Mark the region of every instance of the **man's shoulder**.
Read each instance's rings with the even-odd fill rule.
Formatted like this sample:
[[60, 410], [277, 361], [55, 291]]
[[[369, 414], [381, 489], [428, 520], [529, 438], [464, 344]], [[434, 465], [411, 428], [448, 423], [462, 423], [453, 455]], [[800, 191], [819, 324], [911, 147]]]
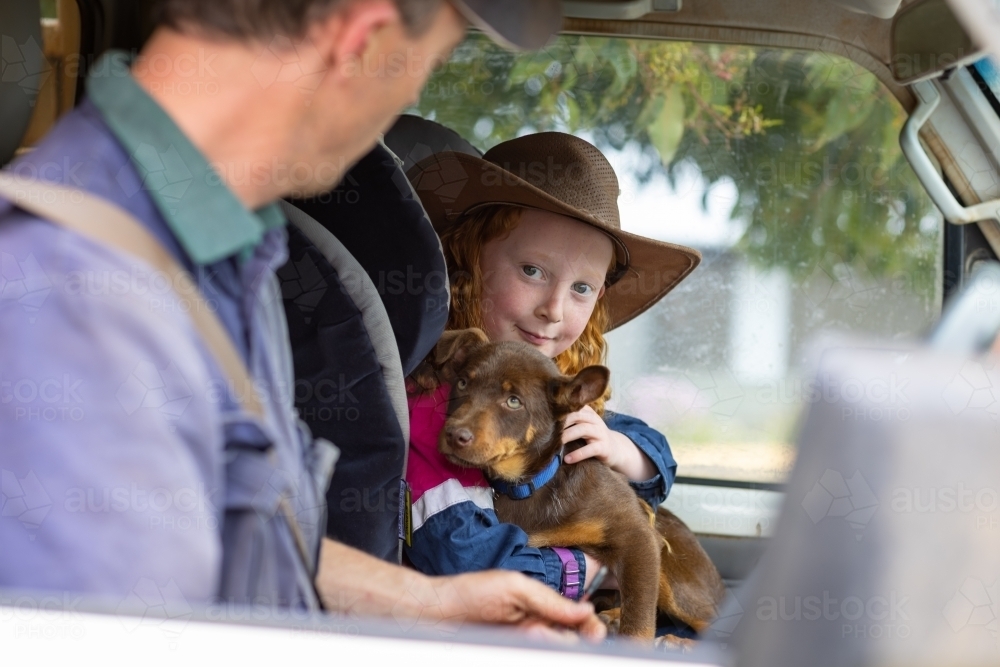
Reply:
[[[0, 340], [0, 367], [9, 367], [12, 362], [56, 361], [66, 367], [86, 366], [89, 380], [98, 380], [115, 359], [129, 355], [162, 369], [176, 362], [201, 384], [208, 370], [206, 352], [191, 324], [185, 299], [168, 276], [159, 274], [147, 263], [96, 241], [89, 240], [0, 199]], [[92, 363], [97, 359], [103, 359], [101, 369]]]
[[[117, 205], [141, 223], [176, 257], [182, 257], [179, 246], [149, 194], [147, 185], [134, 166], [136, 162], [144, 159], [142, 155], [129, 155], [93, 104], [85, 100], [77, 108], [65, 115], [36, 147], [22, 155], [5, 169], [17, 179], [24, 179], [25, 184], [35, 181], [49, 182], [80, 190]], [[24, 219], [10, 202], [0, 199], [0, 234], [4, 233], [11, 215]]]
[[129, 157], [93, 105], [85, 100], [79, 106], [62, 117], [35, 147], [20, 156], [5, 169], [20, 178], [40, 180], [57, 183], [91, 192], [96, 195], [115, 200], [120, 198], [114, 188], [117, 174], [129, 161]]

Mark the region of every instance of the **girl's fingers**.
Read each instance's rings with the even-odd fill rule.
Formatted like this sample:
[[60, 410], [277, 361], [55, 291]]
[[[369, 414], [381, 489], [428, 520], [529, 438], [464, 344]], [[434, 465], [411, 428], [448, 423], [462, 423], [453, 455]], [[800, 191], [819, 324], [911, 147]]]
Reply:
[[564, 461], [571, 464], [579, 462], [588, 458], [595, 457], [600, 458], [603, 453], [602, 448], [596, 444], [592, 444], [573, 451], [565, 456]]
[[596, 426], [597, 424], [590, 416], [581, 412], [574, 412], [573, 414], [569, 415], [563, 423], [563, 433], [567, 429], [585, 424], [592, 426]]
[[564, 425], [568, 426], [579, 423], [596, 423], [597, 419], [603, 423], [603, 421], [600, 416], [589, 406], [585, 406], [584, 408], [576, 412], [570, 413], [565, 419]]
[[582, 423], [563, 430], [562, 441], [564, 444], [579, 439], [590, 439], [594, 437], [595, 432], [591, 425]]

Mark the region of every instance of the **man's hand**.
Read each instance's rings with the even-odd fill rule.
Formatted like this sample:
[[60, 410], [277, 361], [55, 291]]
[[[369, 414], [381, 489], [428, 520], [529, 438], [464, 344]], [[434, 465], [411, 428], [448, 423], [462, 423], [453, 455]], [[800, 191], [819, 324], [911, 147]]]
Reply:
[[413, 570], [390, 564], [324, 537], [316, 583], [325, 605], [330, 611], [363, 616], [392, 616], [404, 630], [414, 626], [440, 627], [444, 625], [455, 627], [467, 622], [514, 626], [526, 629], [529, 634], [562, 641], [575, 640], [574, 630], [588, 640], [599, 641], [605, 636], [605, 627], [595, 615], [590, 603], [575, 603], [522, 574], [508, 571], [489, 571], [446, 577], [429, 577]]
[[561, 596], [546, 586], [519, 573], [494, 570], [444, 578], [453, 586], [468, 610], [470, 621], [520, 626], [529, 628], [541, 636], [559, 637], [563, 628], [574, 630], [589, 641], [601, 641], [605, 635], [605, 627], [594, 614], [593, 606], [588, 603], [576, 603]]

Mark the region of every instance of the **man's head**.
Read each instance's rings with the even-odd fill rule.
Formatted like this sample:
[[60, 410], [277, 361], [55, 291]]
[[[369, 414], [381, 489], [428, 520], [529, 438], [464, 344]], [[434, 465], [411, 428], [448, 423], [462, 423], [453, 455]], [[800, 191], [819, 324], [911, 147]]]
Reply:
[[[257, 40], [267, 42], [277, 36], [293, 37], [304, 36], [311, 22], [324, 18], [352, 0], [214, 0], [210, 2], [203, 0], [157, 0], [153, 9], [153, 20], [156, 25], [167, 26], [179, 31], [198, 30], [219, 36], [243, 40]], [[446, 0], [392, 0], [403, 22], [414, 35], [422, 34]]]
[[[243, 39], [254, 38], [266, 40], [277, 35], [303, 35], [308, 23], [354, 0], [289, 0], [285, 2], [270, 0], [217, 0], [211, 3], [200, 0], [156, 0], [154, 7], [154, 23], [180, 29], [184, 26], [198, 26], [221, 35]], [[455, 9], [474, 25], [508, 48], [532, 50], [540, 48], [550, 41], [561, 25], [561, 0], [519, 0], [500, 2], [496, 0], [448, 0]], [[403, 21], [414, 34], [419, 34], [426, 28], [444, 0], [393, 0]]]
[[[367, 152], [403, 109], [416, 102], [429, 74], [446, 61], [450, 52], [463, 38], [470, 20], [503, 43], [523, 46], [538, 41], [539, 24], [549, 37], [558, 29], [559, 0], [524, 0], [508, 4], [481, 0], [206, 0], [157, 0], [153, 16], [158, 28], [146, 48], [171, 57], [195, 48], [221, 52], [214, 61], [227, 88], [215, 102], [232, 101], [231, 134], [254, 125], [255, 139], [266, 154], [268, 144], [282, 144], [282, 154], [261, 156], [287, 163], [299, 175], [292, 188], [270, 187], [270, 198], [294, 193], [303, 196], [332, 188], [355, 161]], [[157, 98], [172, 113], [186, 101]], [[266, 109], [271, 125], [251, 116]], [[181, 126], [197, 139], [198, 129]], [[161, 90], [177, 89], [164, 80]]]

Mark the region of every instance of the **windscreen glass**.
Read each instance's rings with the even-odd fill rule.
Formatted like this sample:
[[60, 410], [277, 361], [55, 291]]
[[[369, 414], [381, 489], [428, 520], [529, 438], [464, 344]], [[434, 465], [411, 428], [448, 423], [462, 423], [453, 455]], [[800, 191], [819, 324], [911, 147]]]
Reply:
[[[620, 205], [623, 227], [630, 232], [699, 248], [704, 258], [700, 268], [652, 309], [608, 336], [613, 389], [611, 408], [645, 420], [668, 436], [682, 476], [766, 482], [784, 481], [794, 460], [794, 431], [797, 418], [820, 394], [802, 375], [811, 339], [834, 330], [864, 337], [907, 339], [921, 336], [938, 317], [941, 301], [942, 221], [901, 154], [897, 137], [907, 114], [874, 75], [847, 59], [824, 53], [726, 45], [564, 35], [542, 52], [511, 55], [474, 33], [430, 81], [413, 113], [442, 122], [484, 151], [501, 141], [532, 132], [558, 129], [595, 142], [613, 164], [621, 185]], [[845, 414], [844, 419], [907, 419], [907, 413], [888, 412]]]

